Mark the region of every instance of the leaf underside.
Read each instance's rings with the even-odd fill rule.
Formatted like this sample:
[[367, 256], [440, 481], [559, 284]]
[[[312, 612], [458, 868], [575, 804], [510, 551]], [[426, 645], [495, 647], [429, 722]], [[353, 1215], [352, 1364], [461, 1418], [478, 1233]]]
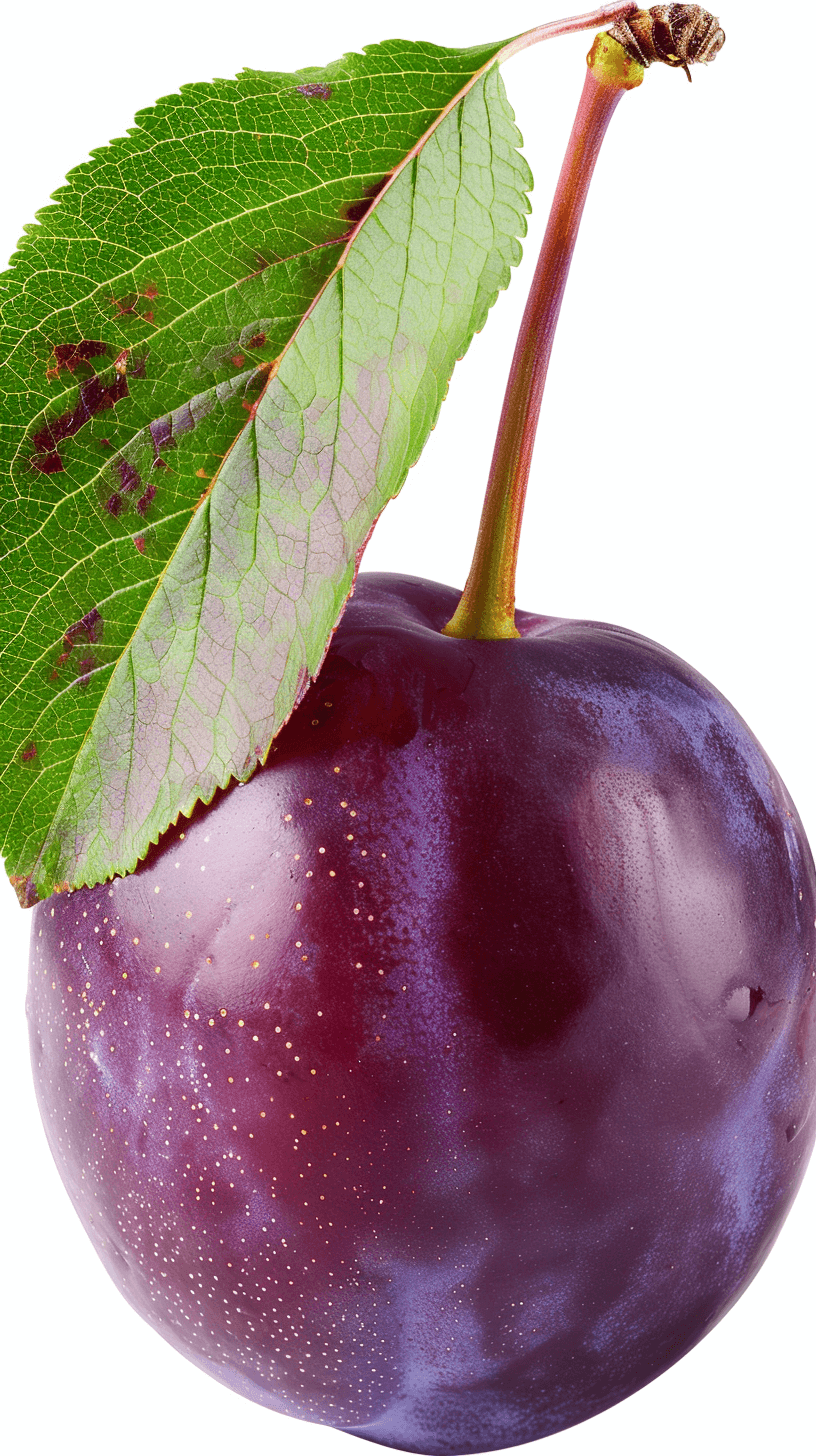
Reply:
[[27, 235], [0, 286], [4, 343], [0, 423], [2, 489], [0, 571], [0, 832], [7, 867], [24, 901], [129, 871], [170, 824], [232, 780], [249, 777], [319, 668], [371, 526], [415, 462], [437, 417], [452, 372], [520, 256], [530, 179], [491, 47], [467, 52], [391, 41], [328, 66], [287, 76], [249, 70], [235, 80], [190, 86], [137, 117], [138, 127], [79, 167]]

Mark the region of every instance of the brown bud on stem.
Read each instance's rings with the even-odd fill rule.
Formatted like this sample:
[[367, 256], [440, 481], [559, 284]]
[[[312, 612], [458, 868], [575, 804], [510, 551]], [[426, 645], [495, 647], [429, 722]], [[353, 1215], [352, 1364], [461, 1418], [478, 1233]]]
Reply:
[[609, 34], [622, 45], [629, 55], [645, 68], [656, 61], [683, 69], [690, 82], [689, 63], [706, 63], [714, 59], [725, 42], [725, 35], [717, 19], [698, 5], [671, 4], [654, 6], [649, 10], [639, 10], [619, 20], [611, 27]]

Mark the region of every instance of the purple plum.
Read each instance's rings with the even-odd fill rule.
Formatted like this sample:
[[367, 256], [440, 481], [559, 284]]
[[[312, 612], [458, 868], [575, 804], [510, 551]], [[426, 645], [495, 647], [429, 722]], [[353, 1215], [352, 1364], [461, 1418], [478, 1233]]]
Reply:
[[502, 1448], [554, 1433], [623, 1399], [677, 1361], [724, 1315], [759, 1269], [791, 1205], [816, 1134], [816, 873], [798, 816], [776, 772], [739, 716], [701, 676], [657, 644], [619, 627], [517, 613], [518, 641], [461, 641], [442, 634], [459, 593], [415, 578], [361, 576], [320, 673], [259, 771], [171, 829], [131, 876], [47, 900], [35, 910], [29, 1005], [37, 1095], [56, 1163], [90, 1237], [125, 1298], [179, 1351], [234, 1390], [276, 1410], [398, 1448], [443, 1456]]

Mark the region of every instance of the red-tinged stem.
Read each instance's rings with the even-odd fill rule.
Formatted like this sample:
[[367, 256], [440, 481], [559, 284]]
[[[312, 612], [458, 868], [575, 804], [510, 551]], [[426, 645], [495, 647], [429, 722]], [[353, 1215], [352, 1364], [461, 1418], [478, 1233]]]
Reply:
[[625, 3], [612, 3], [600, 7], [594, 11], [552, 22], [547, 22], [521, 34], [507, 44], [501, 53], [502, 63], [513, 55], [541, 41], [596, 28], [628, 16], [638, 10], [638, 4]]
[[518, 637], [515, 621], [515, 574], [522, 515], [541, 402], [561, 303], [590, 182], [609, 121], [624, 91], [641, 84], [644, 69], [605, 33], [597, 37], [589, 55], [587, 76], [566, 153], [516, 347], [504, 400], [474, 556], [464, 593], [453, 617], [444, 630], [448, 635], [463, 638], [493, 639]]

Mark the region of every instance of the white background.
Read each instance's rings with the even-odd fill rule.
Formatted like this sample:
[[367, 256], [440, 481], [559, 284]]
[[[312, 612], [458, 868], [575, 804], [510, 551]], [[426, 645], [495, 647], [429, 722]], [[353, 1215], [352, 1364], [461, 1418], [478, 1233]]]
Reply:
[[[543, 411], [520, 562], [518, 602], [524, 609], [618, 622], [666, 644], [713, 680], [746, 718], [781, 772], [811, 832], [816, 833], [813, 655], [813, 401], [812, 73], [809, 68], [810, 4], [732, 0], [722, 18], [729, 40], [715, 67], [697, 70], [691, 88], [680, 73], [654, 67], [640, 90], [622, 101], [600, 161], [569, 283]], [[28, 918], [1, 883], [0, 912], [5, 979], [2, 1111], [2, 1237], [6, 1390], [0, 1416], [14, 1456], [93, 1450], [113, 1456], [278, 1452], [282, 1456], [355, 1456], [354, 1438], [272, 1415], [217, 1386], [168, 1347], [126, 1307], [98, 1263], [51, 1165], [30, 1089], [24, 999]], [[519, 32], [563, 12], [555, 0], [472, 1], [465, 10], [441, 0], [264, 5], [94, 0], [36, 0], [4, 19], [0, 251], [5, 261], [26, 223], [88, 150], [123, 132], [136, 110], [185, 82], [234, 75], [243, 65], [288, 71], [394, 35], [464, 46]], [[812, 1383], [816, 1351], [816, 1165], [766, 1267], [733, 1313], [674, 1370], [622, 1405], [549, 1441], [545, 1456], [712, 1456], [726, 1450], [750, 1456], [812, 1452]], [[364, 564], [461, 584], [466, 574], [513, 340], [582, 79], [587, 36], [540, 45], [509, 63], [504, 73], [537, 183], [526, 259], [456, 374], [439, 424], [400, 499], [386, 510]], [[624, 305], [619, 332], [603, 331], [610, 297]]]

